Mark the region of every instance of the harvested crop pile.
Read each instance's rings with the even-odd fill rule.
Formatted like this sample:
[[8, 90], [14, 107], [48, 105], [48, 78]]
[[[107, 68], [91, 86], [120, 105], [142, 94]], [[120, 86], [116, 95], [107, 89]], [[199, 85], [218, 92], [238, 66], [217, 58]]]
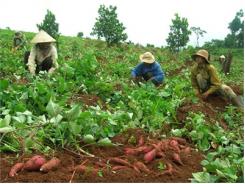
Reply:
[[[45, 157], [46, 161], [38, 170], [34, 171], [22, 170], [13, 170], [13, 178], [9, 175], [11, 168], [17, 163], [26, 160], [26, 157], [22, 156], [22, 160], [14, 161], [13, 156], [3, 155], [2, 156], [0, 167], [1, 171], [1, 182], [190, 182], [189, 178], [192, 178], [192, 173], [202, 171], [202, 167], [200, 163], [203, 158], [202, 154], [199, 153], [184, 139], [176, 137], [164, 138], [166, 139], [154, 138], [139, 129], [132, 130], [129, 130], [113, 138], [112, 141], [123, 144], [122, 146], [110, 147], [99, 147], [91, 145], [82, 148], [96, 157], [92, 157], [68, 149], [65, 151], [60, 151], [55, 154], [55, 158], [51, 158]], [[132, 143], [132, 137], [134, 137], [136, 141]], [[41, 168], [45, 168], [41, 173], [40, 169]]]

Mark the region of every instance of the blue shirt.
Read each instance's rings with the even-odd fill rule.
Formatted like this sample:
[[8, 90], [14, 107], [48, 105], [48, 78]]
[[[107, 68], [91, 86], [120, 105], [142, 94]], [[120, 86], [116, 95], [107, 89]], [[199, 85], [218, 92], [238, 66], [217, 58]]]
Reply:
[[136, 77], [146, 75], [144, 74], [151, 73], [153, 77], [153, 79], [154, 79], [158, 82], [163, 82], [164, 78], [164, 73], [162, 69], [161, 68], [160, 64], [156, 61], [149, 66], [144, 65], [144, 63], [143, 62], [139, 64], [132, 70], [131, 75], [132, 77]]

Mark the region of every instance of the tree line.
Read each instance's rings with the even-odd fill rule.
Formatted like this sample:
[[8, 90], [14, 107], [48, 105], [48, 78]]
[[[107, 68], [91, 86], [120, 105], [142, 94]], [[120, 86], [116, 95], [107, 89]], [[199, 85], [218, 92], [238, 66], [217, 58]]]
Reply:
[[[95, 36], [99, 39], [103, 38], [106, 42], [108, 46], [120, 43], [126, 41], [128, 37], [125, 31], [126, 29], [123, 24], [119, 20], [117, 16], [117, 6], [111, 6], [107, 7], [104, 5], [100, 5], [98, 12], [98, 16], [94, 25], [92, 29], [91, 35]], [[173, 52], [177, 52], [186, 46], [189, 41], [189, 37], [193, 32], [196, 36], [197, 43], [196, 46], [199, 47], [199, 38], [203, 36], [207, 32], [199, 27], [189, 27], [188, 19], [180, 17], [177, 12], [172, 20], [172, 25], [170, 25], [170, 31], [166, 40], [168, 48]], [[208, 42], [205, 42], [203, 47], [207, 47], [208, 48], [212, 47], [235, 48], [244, 48], [244, 22], [243, 18], [244, 14], [242, 9], [237, 12], [234, 19], [230, 22], [228, 26], [230, 33], [226, 36], [224, 40], [214, 39]], [[38, 30], [44, 30], [48, 33], [58, 41], [60, 35], [59, 30], [59, 25], [56, 21], [55, 15], [48, 9], [42, 24], [37, 24]], [[83, 32], [78, 32], [77, 36], [82, 38], [84, 36]]]

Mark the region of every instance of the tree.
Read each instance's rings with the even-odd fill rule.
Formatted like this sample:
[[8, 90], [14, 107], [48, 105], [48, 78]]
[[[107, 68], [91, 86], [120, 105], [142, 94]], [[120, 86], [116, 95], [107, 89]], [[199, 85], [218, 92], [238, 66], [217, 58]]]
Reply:
[[182, 47], [186, 46], [189, 40], [189, 36], [191, 33], [192, 32], [188, 29], [189, 23], [188, 25], [188, 20], [185, 18], [180, 18], [178, 14], [176, 12], [175, 17], [175, 19], [172, 19], [172, 24], [170, 27], [170, 31], [168, 38], [166, 39], [167, 43], [170, 48], [170, 50], [176, 52], [176, 51], [179, 52], [181, 48]]
[[44, 19], [42, 23], [41, 24], [37, 24], [37, 26], [40, 32], [40, 30], [42, 30], [46, 31], [48, 34], [58, 41], [59, 35], [60, 37], [59, 28], [59, 24], [55, 22], [56, 20], [55, 16], [51, 11], [47, 10], [47, 14], [46, 14]]
[[203, 37], [203, 34], [208, 32], [204, 31], [206, 30], [201, 30], [201, 28], [199, 27], [191, 27], [190, 30], [194, 32], [196, 34], [197, 40], [197, 45], [195, 46], [199, 47], [199, 38], [200, 36]]
[[242, 8], [241, 10], [237, 12], [235, 17], [229, 24], [228, 28], [230, 29], [231, 33], [226, 36], [225, 40], [226, 46], [230, 48], [233, 47], [243, 48], [244, 46], [244, 22], [243, 18], [244, 14]]
[[78, 32], [77, 37], [83, 38], [83, 34], [84, 36], [83, 32]]
[[124, 33], [125, 28], [122, 23], [120, 23], [117, 17], [117, 12], [116, 14], [117, 7], [115, 6], [111, 6], [110, 4], [109, 8], [105, 7], [105, 5], [100, 5], [100, 7], [98, 11], [100, 17], [96, 18], [96, 22], [92, 30], [91, 36], [92, 35], [97, 35], [97, 36], [99, 40], [102, 36], [105, 39], [108, 45], [117, 44], [121, 42], [121, 41], [125, 41], [127, 39], [127, 35], [128, 34]]

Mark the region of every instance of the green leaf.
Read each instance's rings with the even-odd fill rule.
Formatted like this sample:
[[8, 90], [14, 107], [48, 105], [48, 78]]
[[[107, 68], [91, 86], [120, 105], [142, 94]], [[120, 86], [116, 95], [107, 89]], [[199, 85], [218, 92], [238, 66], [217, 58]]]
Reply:
[[9, 85], [9, 81], [7, 80], [0, 80], [0, 92], [1, 92], [7, 89]]
[[71, 130], [74, 135], [77, 135], [81, 133], [82, 126], [77, 124], [76, 122], [71, 122], [69, 123], [70, 127]]
[[6, 133], [11, 132], [15, 130], [16, 129], [10, 126], [6, 127], [0, 128], [0, 133]]
[[165, 91], [163, 91], [159, 93], [159, 96], [162, 97], [169, 97], [171, 94]]
[[69, 120], [75, 120], [78, 116], [79, 118], [79, 116], [81, 113], [81, 106], [77, 104], [78, 105], [74, 105], [69, 111], [66, 111], [66, 118]]
[[11, 120], [11, 116], [10, 115], [6, 115], [4, 119], [0, 119], [0, 128], [9, 126]]
[[57, 104], [55, 104], [50, 98], [50, 100], [47, 106], [46, 105], [46, 109], [48, 113], [51, 117], [57, 116], [62, 110], [62, 108]]
[[109, 138], [106, 138], [99, 140], [97, 143], [98, 146], [115, 146], [115, 144], [113, 144]]
[[52, 123], [56, 123], [54, 124], [60, 123], [63, 118], [63, 116], [59, 114], [57, 116], [50, 119], [51, 124]]
[[26, 119], [26, 116], [24, 115], [17, 115], [19, 116], [14, 116], [11, 118], [19, 123], [25, 123]]
[[194, 181], [194, 182], [205, 183], [213, 183], [217, 181], [218, 179], [218, 177], [216, 176], [210, 175], [209, 173], [205, 172], [196, 172], [198, 173], [194, 173], [192, 174], [195, 180]]
[[93, 135], [89, 134], [88, 134], [83, 137], [83, 141], [88, 144], [91, 143], [95, 142], [95, 139]]

